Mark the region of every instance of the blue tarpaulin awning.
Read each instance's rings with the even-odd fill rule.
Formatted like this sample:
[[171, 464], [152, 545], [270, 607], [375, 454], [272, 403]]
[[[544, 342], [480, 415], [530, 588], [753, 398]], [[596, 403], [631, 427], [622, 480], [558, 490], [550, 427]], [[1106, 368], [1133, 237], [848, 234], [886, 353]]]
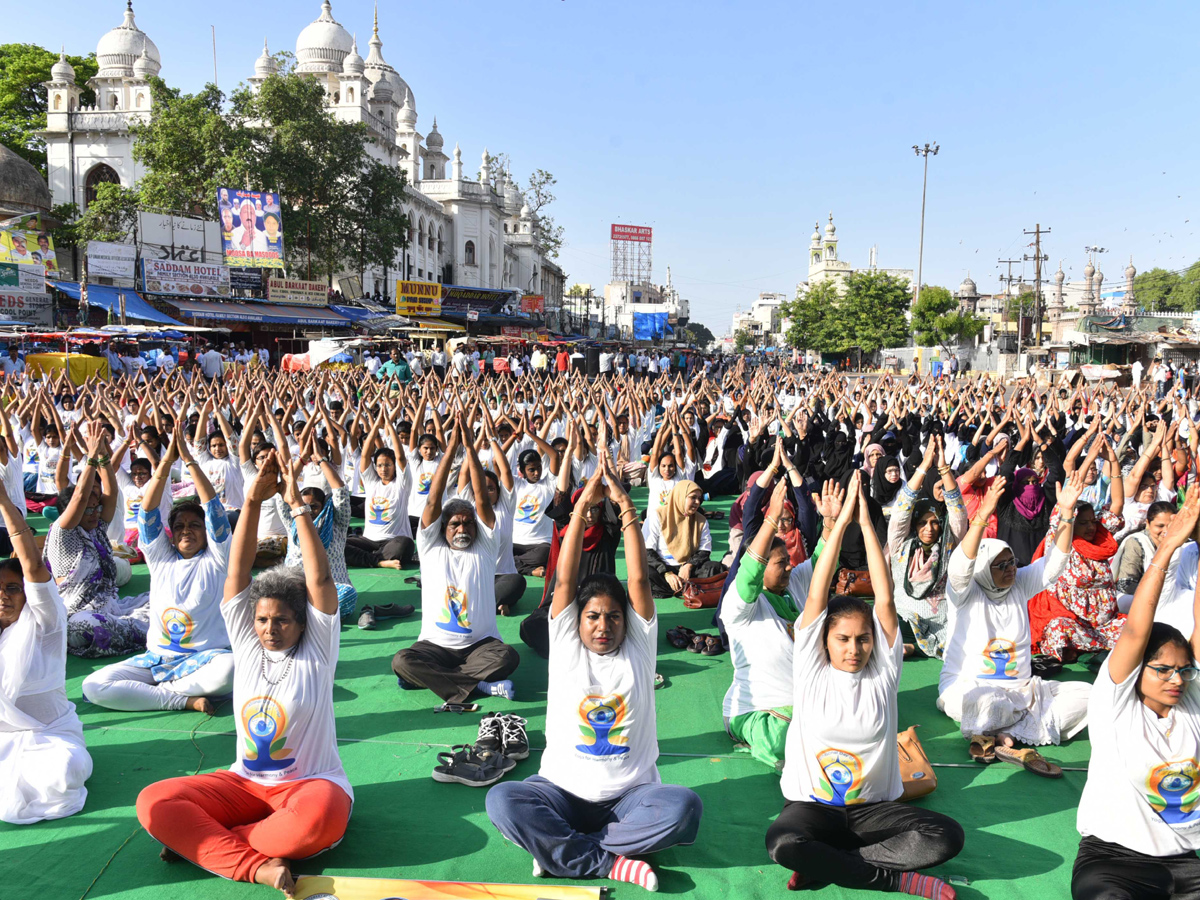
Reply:
[[378, 312], [359, 307], [340, 305], [331, 305], [330, 308], [338, 314], [354, 322], [386, 317], [389, 314], [385, 312]]
[[[151, 306], [132, 288], [119, 288], [107, 285], [87, 284], [87, 301], [89, 306], [95, 306], [108, 310], [116, 316], [120, 310], [118, 294], [125, 294], [126, 317], [165, 325], [181, 325], [184, 324], [158, 311]], [[54, 287], [76, 300], [80, 299], [80, 288], [79, 283], [61, 281], [52, 283]]]
[[247, 303], [176, 299], [168, 301], [185, 316], [195, 319], [207, 319], [240, 322], [292, 325], [309, 325], [329, 327], [348, 327], [352, 324], [347, 318], [323, 307], [305, 307], [280, 304]]

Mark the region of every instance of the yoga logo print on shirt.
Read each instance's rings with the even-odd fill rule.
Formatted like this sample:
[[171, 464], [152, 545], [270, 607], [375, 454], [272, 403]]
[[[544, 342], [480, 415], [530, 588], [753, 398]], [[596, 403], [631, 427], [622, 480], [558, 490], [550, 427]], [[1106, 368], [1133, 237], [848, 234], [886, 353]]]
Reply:
[[174, 653], [190, 653], [194, 650], [191, 644], [191, 637], [195, 628], [195, 624], [189, 614], [183, 610], [175, 607], [170, 607], [163, 611], [161, 618], [161, 628], [160, 649]]
[[393, 511], [390, 498], [385, 495], [373, 495], [368, 508], [369, 512], [367, 524], [384, 526], [392, 523]]
[[417, 493], [421, 495], [429, 495], [433, 472], [423, 472], [418, 475], [416, 484], [417, 488]]
[[1016, 656], [1016, 645], [1010, 640], [999, 638], [993, 638], [987, 644], [982, 654], [984, 658], [983, 666], [979, 678], [993, 680], [1015, 680], [1018, 667]]
[[1176, 828], [1188, 826], [1189, 831], [1200, 819], [1200, 810], [1196, 807], [1200, 799], [1200, 770], [1195, 759], [1188, 759], [1162, 763], [1150, 771], [1146, 781], [1147, 792], [1146, 799], [1166, 824]]
[[859, 756], [851, 752], [836, 748], [828, 748], [817, 754], [816, 759], [824, 775], [819, 781], [819, 789], [828, 795], [824, 797], [811, 795], [813, 800], [824, 805], [844, 807], [864, 802], [858, 797], [862, 790], [863, 762]]
[[130, 496], [126, 499], [125, 510], [125, 522], [128, 528], [136, 528], [137, 518], [141, 508], [141, 496]]
[[580, 723], [579, 727], [585, 742], [577, 745], [576, 749], [590, 756], [609, 757], [621, 756], [630, 752], [625, 721], [628, 714], [628, 707], [623, 696], [618, 693], [608, 695], [590, 694], [584, 698], [579, 707]]
[[246, 769], [253, 772], [269, 772], [283, 770], [295, 763], [295, 758], [289, 755], [295, 751], [285, 747], [288, 718], [286, 711], [279, 702], [268, 696], [259, 696], [248, 701], [242, 706], [241, 717], [247, 734], [243, 763]]
[[539, 498], [534, 494], [527, 494], [521, 498], [516, 507], [516, 517], [515, 521], [527, 524], [534, 524], [536, 515], [541, 510], [541, 504]]
[[460, 589], [452, 585], [448, 585], [445, 594], [445, 606], [440, 613], [442, 620], [436, 623], [438, 628], [457, 634], [471, 634], [471, 629], [467, 611], [468, 600], [466, 594]]
[[658, 506], [660, 507], [664, 507], [668, 504], [673, 488], [673, 484], [667, 486], [664, 490], [660, 491]]

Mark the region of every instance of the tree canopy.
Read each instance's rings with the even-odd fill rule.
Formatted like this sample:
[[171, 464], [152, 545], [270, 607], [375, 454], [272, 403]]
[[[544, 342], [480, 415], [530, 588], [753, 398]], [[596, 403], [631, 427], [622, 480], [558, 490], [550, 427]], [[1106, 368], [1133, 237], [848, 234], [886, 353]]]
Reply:
[[714, 341], [715, 337], [708, 327], [698, 322], [689, 321], [688, 325], [684, 326], [683, 331], [684, 336], [699, 347], [706, 347]]
[[[45, 141], [36, 133], [46, 128], [48, 102], [43, 83], [51, 80], [51, 68], [60, 56], [36, 44], [0, 44], [0, 141], [35, 166], [46, 177], [46, 162]], [[85, 57], [68, 55], [67, 59], [74, 69], [76, 83], [81, 89], [80, 103], [91, 105], [95, 102], [94, 92], [85, 86], [88, 79], [97, 74], [98, 66], [92, 53]]]
[[753, 349], [754, 339], [750, 331], [746, 329], [740, 329], [734, 333], [734, 348], [736, 353], [740, 354], [744, 352], [748, 349]]
[[946, 287], [923, 285], [919, 300], [912, 308], [912, 328], [916, 338], [916, 343], [922, 346], [941, 346], [947, 348], [971, 339], [981, 332], [985, 323], [983, 319], [969, 312], [960, 311], [958, 302]]
[[832, 281], [820, 282], [792, 301], [783, 305], [781, 313], [792, 321], [786, 336], [789, 346], [826, 352], [846, 352], [854, 349], [866, 354], [872, 354], [886, 347], [904, 346], [908, 337], [908, 323], [905, 315], [911, 300], [908, 280], [884, 272], [868, 271], [851, 273], [840, 286]]
[[1136, 276], [1134, 282], [1135, 296], [1140, 308], [1151, 311], [1164, 311], [1193, 312], [1200, 308], [1200, 260], [1179, 273], [1156, 267]]

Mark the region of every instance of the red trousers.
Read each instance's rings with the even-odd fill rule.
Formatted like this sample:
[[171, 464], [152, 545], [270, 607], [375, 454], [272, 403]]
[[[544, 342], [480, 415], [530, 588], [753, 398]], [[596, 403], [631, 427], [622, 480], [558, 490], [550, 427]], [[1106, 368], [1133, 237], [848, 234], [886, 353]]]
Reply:
[[345, 834], [353, 802], [341, 787], [324, 779], [305, 779], [268, 787], [224, 769], [215, 773], [169, 779], [147, 786], [137, 798], [137, 818], [150, 835], [177, 854], [213, 873], [236, 881], [253, 882], [256, 869], [273, 857], [291, 861], [316, 855], [336, 845]]

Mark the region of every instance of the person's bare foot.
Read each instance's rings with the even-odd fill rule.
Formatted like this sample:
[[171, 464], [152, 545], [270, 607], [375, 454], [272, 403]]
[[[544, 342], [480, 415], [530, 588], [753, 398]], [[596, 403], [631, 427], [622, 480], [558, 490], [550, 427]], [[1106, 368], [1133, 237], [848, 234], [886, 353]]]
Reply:
[[380, 560], [379, 567], [399, 570], [402, 569], [402, 563], [398, 560]]
[[512, 615], [511, 609], [508, 605], [500, 604], [497, 608], [497, 612], [502, 616], [506, 617]]
[[539, 578], [544, 577], [545, 573], [545, 567], [539, 566], [532, 570], [531, 575]]
[[188, 697], [185, 704], [186, 709], [204, 713], [209, 716], [214, 716], [216, 712], [216, 705], [207, 697]]
[[295, 882], [287, 861], [280, 858], [271, 858], [259, 866], [254, 875], [254, 882], [276, 888], [284, 893], [289, 899], [295, 892]]
[[184, 858], [163, 844], [159, 855], [161, 860], [168, 863], [173, 863], [184, 860], [182, 859]]

